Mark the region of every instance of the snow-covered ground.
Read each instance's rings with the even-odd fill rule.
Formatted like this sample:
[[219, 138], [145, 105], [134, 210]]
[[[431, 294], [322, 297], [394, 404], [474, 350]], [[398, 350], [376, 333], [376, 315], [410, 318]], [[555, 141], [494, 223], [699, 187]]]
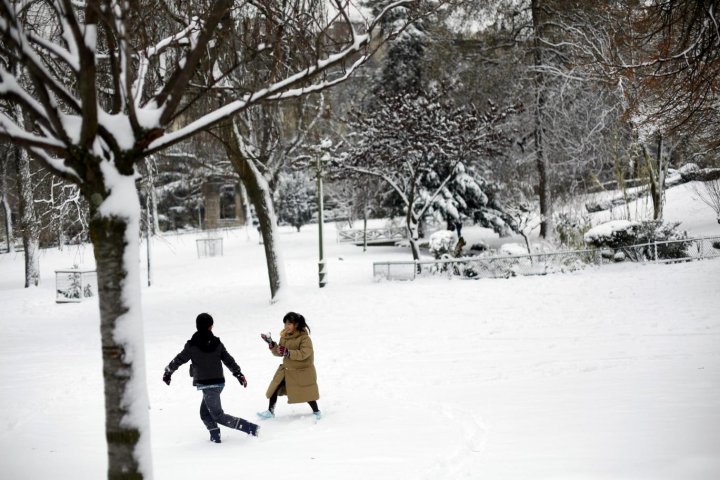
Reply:
[[[686, 230], [694, 236], [713, 235], [720, 235], [720, 226], [717, 222], [715, 212], [698, 198], [697, 189], [702, 190], [702, 182], [689, 182], [666, 190], [666, 202], [664, 210], [664, 218], [666, 222], [674, 221], [681, 222], [679, 229]], [[594, 224], [604, 221], [620, 219], [627, 220], [645, 220], [652, 219], [652, 202], [649, 196], [645, 196], [629, 203], [628, 207], [618, 205], [609, 211], [603, 211], [592, 214]], [[594, 199], [612, 196], [616, 192], [606, 192], [590, 196]]]
[[[253, 229], [224, 232], [224, 257], [197, 259], [194, 235], [170, 235], [153, 241], [154, 285], [142, 289], [155, 479], [256, 478], [272, 475], [297, 479], [511, 479], [715, 480], [720, 472], [720, 259], [667, 265], [618, 264], [574, 273], [500, 280], [421, 279], [414, 282], [373, 282], [372, 261], [410, 258], [408, 251], [389, 247], [360, 248], [334, 242], [334, 224], [326, 224], [329, 285], [317, 289], [317, 231], [308, 225], [299, 234], [282, 228], [280, 238], [289, 286], [279, 302], [270, 304], [262, 247]], [[90, 247], [45, 251], [41, 258], [42, 286], [23, 290], [22, 254], [0, 255], [0, 477], [7, 480], [57, 478], [97, 479], [105, 476], [104, 414], [97, 305], [93, 302], [55, 304], [53, 270], [78, 264], [94, 266]], [[222, 398], [226, 412], [253, 420], [256, 412], [266, 408], [265, 390], [278, 362], [268, 352], [258, 333], [280, 331], [282, 317], [289, 309], [304, 313], [312, 329], [324, 419], [315, 425], [307, 405], [288, 405], [282, 397], [274, 420], [263, 422], [260, 439], [224, 429], [222, 445], [212, 444], [198, 416], [200, 394], [191, 387], [185, 366], [177, 372], [170, 387], [161, 382], [162, 370], [193, 332], [196, 313], [207, 311], [216, 318], [215, 330], [246, 373], [250, 386], [243, 390], [231, 376]], [[668, 194], [667, 218], [684, 219], [691, 234], [720, 234], [714, 213], [674, 188]], [[466, 227], [467, 237], [488, 235], [485, 230]]]

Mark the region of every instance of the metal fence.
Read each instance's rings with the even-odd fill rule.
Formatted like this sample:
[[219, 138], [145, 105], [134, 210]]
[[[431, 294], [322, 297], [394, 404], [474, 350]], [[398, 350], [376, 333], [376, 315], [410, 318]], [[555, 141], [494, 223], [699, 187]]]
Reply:
[[196, 240], [197, 249], [198, 257], [201, 258], [206, 257], [223, 256], [223, 238], [202, 238]]
[[649, 261], [666, 263], [720, 257], [720, 236], [691, 238], [678, 240], [647, 243], [618, 248], [616, 251], [616, 255], [620, 254], [628, 260], [638, 262], [645, 262]]
[[96, 270], [73, 268], [69, 269], [56, 270], [56, 303], [80, 302], [87, 298], [95, 296], [98, 290]]
[[499, 256], [478, 256], [425, 261], [374, 262], [373, 267], [374, 279], [401, 280], [413, 280], [418, 277], [439, 276], [470, 278], [508, 278], [513, 276], [539, 275], [568, 272], [578, 270], [590, 265], [599, 265], [623, 261], [648, 262], [675, 262], [720, 257], [720, 237], [704, 237], [670, 241], [666, 241], [634, 245], [615, 249], [592, 249], [525, 255]]
[[383, 228], [357, 229], [339, 230], [337, 233], [337, 240], [339, 243], [350, 242], [362, 245], [365, 240], [369, 244], [383, 242], [383, 243], [400, 241], [407, 238], [407, 228], [403, 227], [387, 227]]

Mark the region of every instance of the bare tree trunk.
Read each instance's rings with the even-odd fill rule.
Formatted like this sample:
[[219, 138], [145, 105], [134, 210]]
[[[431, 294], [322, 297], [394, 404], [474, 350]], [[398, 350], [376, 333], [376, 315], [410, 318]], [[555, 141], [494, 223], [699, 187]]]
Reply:
[[12, 214], [6, 194], [3, 188], [2, 200], [2, 204], [4, 215], [5, 228], [7, 249], [10, 253], [14, 252], [14, 237], [12, 221]]
[[2, 197], [1, 201], [4, 215], [5, 233], [6, 235], [7, 249], [10, 253], [14, 252], [14, 238], [12, 216], [12, 212], [9, 204], [7, 192], [8, 186], [8, 166], [9, 162], [8, 159], [9, 155], [2, 160], [2, 171], [0, 171], [0, 192], [2, 193]]
[[363, 252], [367, 252], [367, 227], [368, 215], [367, 208], [363, 208]]
[[[536, 163], [538, 171], [538, 184], [539, 204], [541, 217], [540, 236], [547, 239], [551, 237], [553, 233], [552, 214], [552, 198], [550, 182], [550, 168], [544, 144], [543, 131], [543, 114], [545, 102], [544, 83], [543, 75], [538, 68], [535, 74], [535, 79], [534, 83], [535, 91], [534, 120], [534, 143], [536, 155]], [[534, 62], [536, 67], [540, 67], [543, 61], [540, 40], [542, 34], [541, 7], [541, 0], [533, 0], [531, 5], [534, 36]]]
[[232, 164], [245, 188], [249, 201], [254, 207], [258, 219], [265, 252], [271, 294], [271, 298], [275, 298], [283, 284], [283, 277], [280, 262], [280, 255], [277, 243], [276, 226], [277, 221], [272, 200], [272, 193], [268, 183], [252, 160], [241, 153], [239, 142], [231, 128], [227, 127], [222, 130], [227, 154]]
[[[56, 183], [54, 178], [51, 181], [50, 191], [51, 199], [50, 199], [53, 211], [52, 219], [54, 232], [56, 237], [59, 251], [63, 251], [65, 242], [64, 220], [66, 207], [65, 206], [65, 193], [61, 182]], [[56, 186], [59, 186], [59, 201], [56, 202]]]
[[26, 150], [20, 147], [15, 147], [15, 152], [16, 166], [18, 174], [19, 205], [20, 211], [20, 223], [22, 230], [23, 245], [25, 256], [25, 288], [39, 285], [39, 226], [34, 207], [34, 197], [30, 167], [30, 159]]
[[417, 243], [418, 235], [418, 227], [416, 219], [415, 219], [410, 206], [408, 206], [408, 212], [406, 216], [406, 224], [408, 231], [408, 236], [412, 254], [413, 260], [418, 261], [420, 260], [420, 255], [419, 248]]
[[643, 152], [649, 171], [650, 189], [650, 193], [653, 205], [653, 219], [659, 221], [663, 220], [665, 180], [669, 164], [669, 156], [663, 155], [664, 141], [662, 134], [657, 133], [657, 152], [654, 160], [645, 147], [643, 145]]
[[149, 236], [153, 236], [160, 233], [159, 220], [157, 205], [157, 198], [155, 190], [155, 170], [156, 166], [155, 161], [155, 156], [145, 159], [146, 173], [146, 191], [147, 195], [146, 204], [146, 209], [148, 216], [148, 223], [147, 227], [149, 232]]
[[[253, 165], [247, 165], [238, 172], [247, 189], [249, 199], [255, 210], [258, 219], [265, 252], [269, 283], [271, 292], [271, 298], [275, 298], [282, 285], [282, 278], [279, 260], [280, 256], [278, 249], [276, 231], [276, 217], [272, 201], [272, 195], [268, 185], [260, 173]], [[242, 158], [241, 162], [250, 164], [250, 160]]]
[[96, 262], [100, 313], [106, 424], [106, 438], [108, 445], [108, 479], [143, 479], [144, 473], [150, 476], [151, 469], [149, 433], [143, 426], [149, 427], [149, 421], [142, 334], [142, 322], [139, 297], [140, 291], [138, 275], [129, 273], [131, 268], [139, 268], [130, 258], [139, 258], [139, 248], [137, 238], [139, 228], [130, 226], [126, 220], [118, 217], [106, 217], [94, 212], [89, 226]]
[[240, 193], [242, 201], [242, 205], [245, 209], [244, 214], [244, 226], [252, 226], [252, 214], [250, 206], [249, 198], [248, 197], [247, 190], [241, 181], [239, 184]]

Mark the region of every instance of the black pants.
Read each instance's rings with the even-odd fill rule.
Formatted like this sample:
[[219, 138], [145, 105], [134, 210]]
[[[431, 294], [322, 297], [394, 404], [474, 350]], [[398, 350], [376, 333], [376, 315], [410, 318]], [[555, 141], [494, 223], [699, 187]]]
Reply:
[[[272, 395], [269, 400], [269, 405], [268, 410], [274, 413], [275, 406], [277, 402], [279, 390], [286, 384], [284, 379], [278, 386], [278, 387]], [[311, 407], [314, 413], [319, 411], [319, 409], [316, 401], [310, 401], [306, 403], [308, 403]]]
[[254, 434], [258, 426], [241, 418], [235, 417], [225, 413], [222, 408], [220, 397], [223, 387], [215, 387], [202, 389], [203, 397], [200, 408], [200, 417], [208, 430], [214, 430], [219, 428], [218, 424], [250, 434]]

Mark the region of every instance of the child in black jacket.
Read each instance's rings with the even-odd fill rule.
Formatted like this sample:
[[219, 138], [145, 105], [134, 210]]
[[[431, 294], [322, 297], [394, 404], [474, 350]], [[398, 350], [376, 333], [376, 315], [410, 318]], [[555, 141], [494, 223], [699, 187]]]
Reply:
[[183, 349], [168, 365], [163, 376], [163, 381], [170, 386], [171, 376], [179, 367], [187, 362], [191, 361], [190, 371], [193, 378], [193, 383], [203, 394], [200, 410], [201, 419], [209, 431], [211, 441], [217, 443], [221, 442], [218, 424], [241, 431], [254, 436], [258, 436], [259, 426], [243, 419], [226, 414], [221, 407], [220, 395], [225, 385], [222, 364], [226, 366], [238, 380], [243, 387], [247, 388], [247, 381], [240, 368], [233, 358], [227, 351], [219, 338], [212, 334], [213, 319], [208, 313], [200, 313], [196, 319], [197, 331], [185, 345]]

